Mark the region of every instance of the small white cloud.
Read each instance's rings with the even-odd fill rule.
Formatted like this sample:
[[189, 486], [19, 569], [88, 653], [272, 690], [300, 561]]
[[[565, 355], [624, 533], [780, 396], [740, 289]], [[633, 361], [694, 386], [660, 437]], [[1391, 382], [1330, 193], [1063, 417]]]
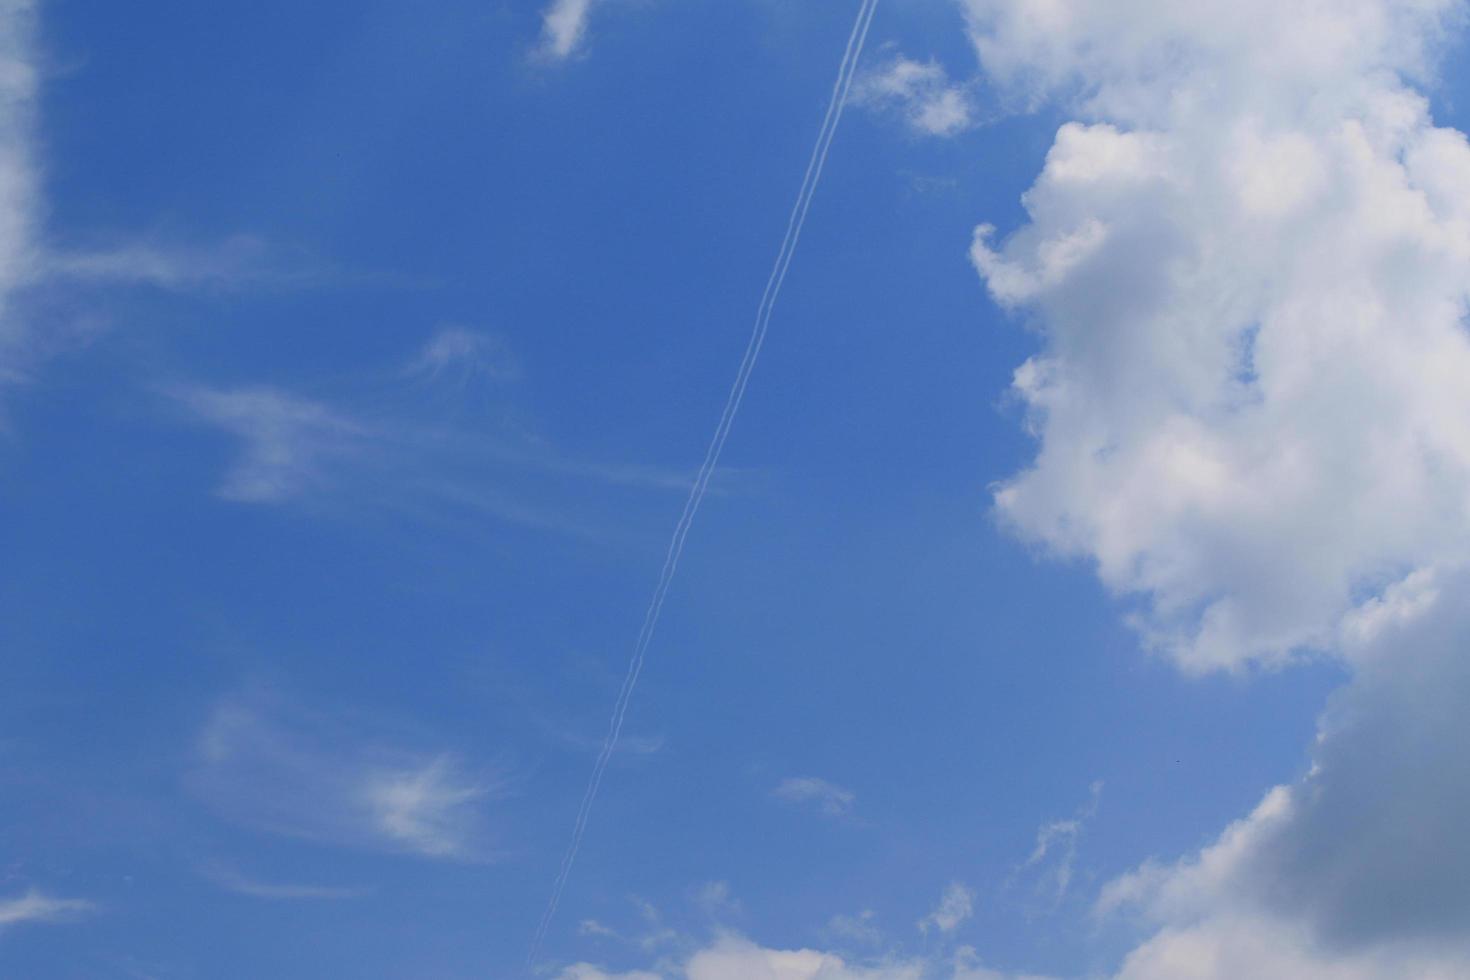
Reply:
[[466, 782], [447, 757], [438, 757], [423, 765], [371, 772], [364, 780], [363, 791], [376, 823], [384, 836], [419, 854], [437, 857], [456, 857], [464, 848], [464, 826], [467, 809], [487, 795], [482, 786]]
[[1088, 821], [1095, 816], [1104, 784], [1100, 781], [1092, 783], [1088, 802], [1071, 818], [1048, 822], [1039, 828], [1033, 851], [1016, 873], [1034, 872], [1037, 877], [1036, 890], [1047, 899], [1052, 908], [1059, 905], [1071, 886], [1080, 838]]
[[0, 929], [26, 924], [63, 922], [94, 911], [95, 907], [91, 902], [75, 899], [62, 899], [46, 896], [34, 889], [19, 897], [0, 901]]
[[974, 892], [962, 883], [956, 882], [949, 885], [942, 896], [939, 904], [930, 915], [919, 921], [918, 928], [926, 934], [932, 926], [942, 933], [948, 933], [953, 931], [973, 914], [974, 900]]
[[783, 780], [772, 792], [776, 797], [790, 803], [801, 805], [814, 805], [824, 814], [831, 817], [844, 817], [851, 813], [856, 801], [856, 795], [849, 790], [817, 777], [792, 777]]
[[504, 341], [499, 337], [460, 326], [450, 326], [439, 329], [410, 364], [410, 372], [438, 380], [448, 377], [467, 383], [478, 378], [493, 382], [511, 382], [520, 376], [520, 366]]
[[569, 57], [581, 47], [585, 39], [592, 9], [597, 0], [551, 0], [543, 12], [543, 29], [539, 52], [545, 58], [553, 60], [563, 60]]
[[864, 76], [854, 90], [853, 100], [857, 104], [878, 110], [897, 112], [913, 131], [926, 135], [940, 137], [952, 136], [974, 125], [974, 108], [969, 88], [951, 83], [943, 67], [935, 61], [921, 62], [899, 56], [883, 67]]

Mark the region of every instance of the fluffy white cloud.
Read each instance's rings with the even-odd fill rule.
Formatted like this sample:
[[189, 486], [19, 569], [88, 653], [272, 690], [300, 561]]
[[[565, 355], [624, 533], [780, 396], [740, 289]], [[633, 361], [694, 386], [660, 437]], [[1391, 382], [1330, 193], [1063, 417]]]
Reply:
[[1252, 660], [1281, 661], [1302, 648], [1330, 648], [1338, 621], [1359, 601], [1414, 570], [1469, 556], [1470, 342], [1461, 320], [1470, 278], [1470, 151], [1462, 134], [1431, 125], [1426, 102], [1403, 78], [1429, 70], [1425, 58], [1458, 6], [1448, 0], [1173, 4], [1140, 0], [967, 0], [984, 65], [1000, 82], [1037, 96], [1072, 90], [1085, 120], [1064, 125], [1025, 204], [1031, 221], [999, 246], [988, 226], [978, 232], [972, 256], [998, 302], [1027, 312], [1044, 348], [1017, 372], [1015, 384], [1041, 445], [1035, 465], [999, 488], [998, 510], [1017, 530], [1062, 554], [1090, 559], [1109, 587], [1145, 600], [1137, 622], [1148, 638], [1190, 669], [1230, 668]]
[[897, 112], [914, 132], [932, 136], [951, 136], [974, 124], [974, 109], [969, 89], [965, 86], [952, 83], [943, 67], [936, 61], [920, 62], [899, 55], [880, 68], [865, 75], [854, 89], [852, 98], [855, 103], [876, 109]]
[[783, 951], [764, 948], [740, 939], [727, 938], [695, 954], [684, 968], [683, 975], [687, 980], [919, 980], [923, 972], [918, 964], [902, 964], [862, 967], [851, 965], [836, 955], [810, 950]]
[[952, 980], [1048, 980], [1041, 976], [1005, 974], [985, 968], [970, 948], [962, 948], [951, 958], [943, 960], [907, 958], [892, 956], [864, 964], [854, 963], [838, 954], [811, 949], [781, 950], [764, 947], [738, 936], [727, 935], [705, 946], [682, 963], [657, 973], [610, 974], [588, 964], [578, 964], [562, 972], [557, 980], [737, 980]]
[[1091, 561], [1107, 586], [1139, 603], [1135, 622], [1146, 639], [1190, 672], [1279, 663], [1310, 649], [1339, 657], [1353, 672], [1322, 718], [1309, 775], [1268, 793], [1259, 807], [1198, 854], [1176, 863], [1149, 863], [1105, 888], [1099, 911], [1136, 913], [1155, 933], [1122, 964], [1123, 980], [1220, 980], [1246, 976], [1365, 980], [1470, 976], [1470, 774], [1457, 754], [1470, 732], [1463, 706], [1470, 686], [1470, 480], [1470, 148], [1463, 134], [1435, 126], [1419, 90], [1464, 6], [1459, 0], [1201, 0], [962, 0], [985, 72], [1019, 105], [1059, 99], [1078, 119], [1063, 126], [1025, 203], [1030, 221], [1000, 244], [992, 228], [979, 229], [971, 256], [997, 301], [1024, 314], [1042, 347], [1015, 375], [1039, 447], [1034, 465], [998, 488], [996, 507], [1013, 529], [1059, 554]]

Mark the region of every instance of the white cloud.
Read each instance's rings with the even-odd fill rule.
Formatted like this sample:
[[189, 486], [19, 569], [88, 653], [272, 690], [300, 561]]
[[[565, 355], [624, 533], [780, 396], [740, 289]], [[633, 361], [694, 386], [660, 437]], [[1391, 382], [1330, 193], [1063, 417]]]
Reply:
[[[215, 492], [225, 500], [252, 505], [319, 504], [408, 512], [429, 520], [453, 520], [468, 514], [478, 523], [484, 517], [586, 537], [606, 533], [590, 522], [573, 517], [556, 501], [575, 496], [567, 490], [576, 481], [653, 491], [686, 493], [693, 475], [658, 467], [580, 459], [561, 453], [525, 425], [514, 405], [491, 397], [519, 374], [519, 365], [504, 343], [494, 336], [455, 327], [438, 331], [419, 352], [388, 372], [362, 373], [351, 397], [317, 398], [269, 385], [176, 385], [163, 389], [189, 420], [232, 436], [239, 446]], [[632, 742], [635, 754], [657, 751], [656, 741], [645, 738]]]
[[366, 426], [320, 403], [268, 387], [221, 389], [190, 387], [177, 390], [174, 395], [202, 421], [222, 429], [242, 441], [242, 451], [226, 475], [218, 491], [223, 499], [249, 503], [274, 503], [323, 487], [332, 475], [334, 466], [363, 452], [372, 433]]
[[543, 12], [543, 29], [539, 52], [545, 59], [564, 60], [576, 52], [584, 43], [592, 9], [600, 0], [550, 0]]
[[1070, 91], [1083, 121], [1064, 125], [1025, 204], [1031, 221], [999, 247], [982, 227], [972, 254], [997, 301], [1027, 313], [1043, 349], [1017, 372], [1015, 386], [1041, 444], [1034, 466], [1000, 486], [998, 511], [1015, 530], [1063, 555], [1087, 558], [1112, 589], [1146, 599], [1137, 623], [1148, 640], [1194, 671], [1282, 661], [1303, 648], [1330, 648], [1337, 625], [1361, 597], [1414, 570], [1470, 555], [1463, 491], [1470, 476], [1470, 341], [1460, 321], [1470, 266], [1470, 152], [1462, 134], [1432, 126], [1425, 100], [1400, 78], [1430, 70], [1426, 57], [1458, 5], [1447, 0], [1172, 4], [1148, 0], [967, 0], [984, 67], [1000, 83], [1035, 97]]
[[32, 890], [20, 896], [10, 899], [0, 899], [0, 930], [24, 924], [54, 923], [67, 921], [95, 910], [95, 905], [85, 900], [53, 898]]
[[67, 248], [48, 240], [44, 227], [43, 175], [37, 152], [38, 95], [41, 89], [36, 36], [38, 5], [35, 0], [0, 0], [0, 386], [31, 382], [42, 362], [62, 351], [85, 344], [105, 325], [106, 316], [90, 311], [40, 315], [33, 300], [44, 289], [49, 296], [70, 296], [79, 284], [107, 286], [144, 284], [173, 289], [218, 287], [246, 282], [299, 283], [316, 275], [294, 260], [289, 266], [272, 260], [264, 243], [249, 236], [234, 236], [216, 245], [174, 249], [149, 242], [129, 241], [103, 248]]
[[200, 867], [199, 871], [207, 879], [227, 891], [244, 896], [269, 900], [335, 900], [361, 897], [366, 893], [362, 890], [337, 886], [262, 881], [248, 876], [219, 862], [213, 862]]
[[1458, 752], [1470, 735], [1470, 573], [1470, 356], [1470, 146], [1462, 133], [1434, 126], [1418, 83], [1433, 76], [1435, 55], [1466, 10], [1460, 0], [1253, 0], [1180, 4], [1154, 0], [962, 0], [985, 72], [1019, 105], [1057, 99], [1078, 117], [1062, 127], [1025, 204], [1030, 220], [1000, 245], [988, 226], [978, 231], [971, 255], [997, 301], [1026, 315], [1042, 350], [1016, 372], [1015, 387], [1040, 445], [1033, 466], [999, 487], [996, 508], [1014, 530], [1059, 554], [1088, 560], [1109, 587], [1140, 602], [1135, 622], [1145, 639], [1190, 672], [1284, 663], [1308, 650], [1338, 657], [1353, 673], [1323, 714], [1309, 774], [1268, 793], [1259, 807], [1191, 858], [1146, 864], [1105, 888], [1098, 911], [1136, 914], [1155, 933], [1122, 964], [1121, 980], [1222, 980], [1245, 976], [1370, 980], [1470, 976], [1470, 778]]
[[920, 980], [923, 972], [918, 964], [881, 965], [869, 968], [852, 965], [835, 955], [812, 950], [783, 951], [764, 948], [736, 937], [727, 937], [694, 955], [683, 969], [682, 976], [689, 980]]
[[681, 964], [652, 973], [613, 974], [587, 964], [579, 964], [560, 973], [559, 980], [755, 980], [942, 980], [1047, 980], [1039, 976], [1006, 974], [984, 968], [970, 948], [962, 948], [952, 960], [927, 960], [892, 955], [865, 963], [856, 963], [837, 954], [813, 949], [785, 950], [766, 948], [736, 935], [726, 935], [705, 946]]
[[920, 62], [899, 55], [880, 68], [864, 75], [855, 87], [852, 98], [854, 103], [882, 111], [893, 111], [900, 115], [912, 130], [925, 135], [941, 137], [952, 136], [972, 126], [974, 122], [974, 108], [969, 88], [951, 82], [944, 68], [936, 61]]
[[852, 791], [816, 777], [792, 777], [783, 780], [773, 791], [773, 795], [780, 799], [794, 804], [815, 806], [824, 814], [831, 817], [844, 817], [851, 813], [856, 801], [856, 796]]
[[437, 331], [409, 366], [410, 373], [422, 375], [434, 380], [442, 380], [446, 375], [456, 377], [462, 385], [481, 378], [491, 382], [513, 381], [520, 376], [520, 366], [504, 341], [496, 336], [461, 326], [448, 326]]
[[362, 789], [375, 824], [386, 837], [411, 851], [428, 856], [455, 857], [466, 850], [466, 825], [471, 810], [486, 794], [486, 787], [474, 782], [467, 782], [451, 759], [440, 755], [421, 764], [376, 769], [365, 776]]
[[52, 249], [36, 254], [33, 277], [36, 282], [55, 283], [70, 287], [76, 284], [150, 286], [171, 290], [232, 288], [247, 285], [301, 286], [320, 279], [329, 273], [313, 260], [299, 256], [277, 256], [264, 240], [248, 235], [236, 235], [215, 244], [182, 246], [139, 240], [112, 244], [106, 247]]
[[638, 971], [622, 973], [611, 973], [587, 963], [580, 963], [568, 967], [558, 974], [558, 980], [663, 980], [658, 974], [642, 971]]
[[[1386, 599], [1399, 614], [1379, 617], [1372, 628], [1356, 631], [1344, 650], [1358, 667], [1352, 682], [1334, 695], [1320, 724], [1311, 771], [1298, 782], [1273, 789], [1252, 814], [1234, 824], [1200, 854], [1173, 864], [1150, 863], [1106, 886], [1099, 903], [1100, 913], [1135, 912], [1161, 927], [1161, 934], [1134, 958], [1148, 964], [1177, 948], [1217, 943], [1221, 963], [1237, 962], [1245, 933], [1271, 925], [1271, 944], [1288, 954], [1322, 962], [1323, 976], [1368, 977], [1466, 975], [1470, 970], [1470, 850], [1462, 830], [1470, 816], [1470, 774], [1462, 764], [1460, 748], [1470, 739], [1470, 722], [1460, 708], [1470, 696], [1470, 660], [1465, 639], [1470, 630], [1470, 573], [1455, 572], [1414, 583], [1412, 597], [1400, 590]], [[1223, 967], [1199, 976], [1231, 976]]]
[[600, 938], [617, 939], [621, 938], [619, 933], [615, 930], [594, 919], [583, 919], [578, 926], [578, 934], [584, 936], [591, 936]]
[[39, 343], [26, 319], [15, 314], [12, 295], [34, 275], [35, 243], [40, 197], [34, 147], [34, 134], [38, 78], [34, 63], [35, 3], [31, 0], [0, 0], [0, 382], [14, 382], [26, 379]]
[[919, 930], [927, 933], [931, 927], [938, 929], [942, 934], [952, 932], [973, 915], [975, 893], [969, 887], [957, 882], [949, 885], [942, 895], [938, 906], [926, 917], [918, 923]]
[[1032, 873], [1036, 878], [1036, 890], [1047, 898], [1053, 910], [1059, 905], [1070, 889], [1074, 871], [1080, 839], [1088, 821], [1096, 814], [1103, 786], [1100, 781], [1091, 785], [1089, 801], [1070, 819], [1050, 821], [1039, 828], [1034, 849], [1018, 870], [1018, 874]]
[[279, 698], [258, 696], [226, 700], [216, 707], [199, 738], [199, 763], [193, 775], [194, 789], [228, 819], [269, 832], [326, 843], [408, 853], [430, 858], [480, 860], [489, 856], [483, 805], [501, 790], [497, 778], [468, 772], [448, 754], [401, 748], [362, 724], [291, 706]]

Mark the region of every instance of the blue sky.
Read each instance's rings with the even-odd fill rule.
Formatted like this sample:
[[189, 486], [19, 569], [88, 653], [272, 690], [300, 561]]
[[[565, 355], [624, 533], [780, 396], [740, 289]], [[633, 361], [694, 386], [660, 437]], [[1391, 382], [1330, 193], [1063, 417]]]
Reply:
[[[1470, 444], [1460, 429], [1470, 158], [1459, 133], [1457, 1], [1250, 2], [1255, 18], [1140, 0], [894, 0], [880, 8], [760, 364], [688, 546], [586, 837], [533, 972], [556, 980], [1099, 977], [1453, 977], [1468, 960], [1470, 896], [1451, 880], [1470, 853], [1447, 826], [1466, 813], [1457, 713], [1437, 700], [1459, 691]], [[0, 975], [22, 977], [517, 977], [526, 962], [673, 526], [734, 374], [858, 3], [743, 1], [148, 4], [0, 1], [0, 781]], [[1354, 892], [1397, 895], [1400, 916]], [[1408, 810], [1377, 804], [1369, 778]]]

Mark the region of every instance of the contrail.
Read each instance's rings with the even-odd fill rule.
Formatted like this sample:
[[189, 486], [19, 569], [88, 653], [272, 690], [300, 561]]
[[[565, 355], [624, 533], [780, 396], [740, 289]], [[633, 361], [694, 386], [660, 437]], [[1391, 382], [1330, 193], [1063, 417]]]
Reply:
[[665, 561], [647, 610], [621, 690], [615, 703], [608, 733], [595, 765], [575, 821], [572, 837], [553, 886], [551, 897], [533, 937], [528, 963], [533, 965], [560, 901], [579, 850], [597, 793], [618, 741], [632, 695], [640, 675], [692, 523], [723, 450], [765, 340], [774, 306], [785, 280], [848, 95], [879, 0], [862, 0], [839, 70], [831, 98], [787, 226], [786, 231], [760, 303], [752, 333], [717, 426], [670, 541]]

